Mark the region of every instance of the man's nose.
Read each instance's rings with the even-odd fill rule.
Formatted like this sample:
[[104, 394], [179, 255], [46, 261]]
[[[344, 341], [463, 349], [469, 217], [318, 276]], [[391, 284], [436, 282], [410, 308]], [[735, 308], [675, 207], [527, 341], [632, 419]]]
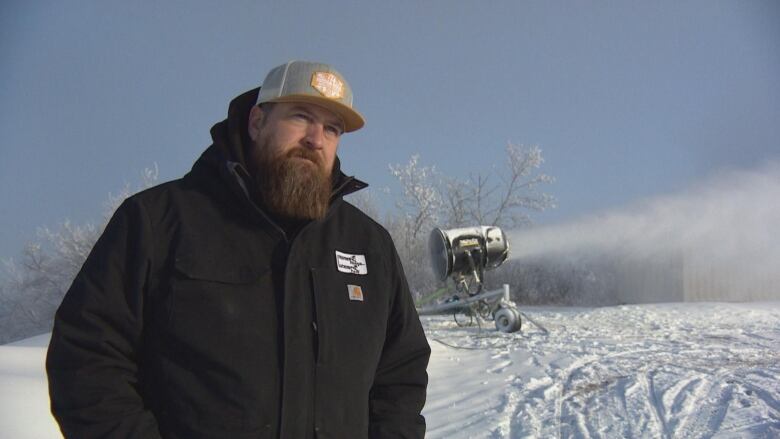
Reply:
[[304, 139], [306, 146], [312, 149], [322, 149], [324, 146], [324, 128], [323, 124], [314, 122], [316, 123], [310, 123], [307, 128], [306, 135]]

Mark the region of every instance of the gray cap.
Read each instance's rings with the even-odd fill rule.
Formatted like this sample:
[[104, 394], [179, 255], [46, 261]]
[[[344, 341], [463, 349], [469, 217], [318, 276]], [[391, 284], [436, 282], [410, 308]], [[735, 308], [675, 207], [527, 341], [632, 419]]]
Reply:
[[290, 61], [271, 70], [266, 77], [258, 94], [257, 104], [268, 102], [305, 102], [315, 104], [325, 108], [341, 117], [345, 125], [345, 133], [360, 129], [365, 123], [364, 118], [352, 108], [353, 102], [352, 90], [342, 75], [332, 67], [327, 64], [303, 61]]

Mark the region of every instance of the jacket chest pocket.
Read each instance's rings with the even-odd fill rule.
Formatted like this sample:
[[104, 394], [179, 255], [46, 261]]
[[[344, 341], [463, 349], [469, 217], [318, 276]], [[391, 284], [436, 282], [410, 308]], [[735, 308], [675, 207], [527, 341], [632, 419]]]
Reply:
[[273, 337], [274, 331], [268, 331], [268, 327], [275, 327], [277, 319], [274, 295], [268, 267], [232, 264], [227, 260], [218, 260], [214, 258], [200, 258], [192, 254], [177, 256], [170, 286], [170, 308], [169, 333], [181, 344], [195, 350], [208, 349], [215, 352], [202, 352], [208, 355], [235, 355], [227, 349], [256, 346], [265, 337]]
[[343, 372], [356, 378], [372, 379], [385, 339], [389, 305], [389, 295], [375, 274], [362, 275], [345, 273], [329, 268], [313, 268], [311, 271], [313, 284], [318, 346], [318, 364], [337, 367]]

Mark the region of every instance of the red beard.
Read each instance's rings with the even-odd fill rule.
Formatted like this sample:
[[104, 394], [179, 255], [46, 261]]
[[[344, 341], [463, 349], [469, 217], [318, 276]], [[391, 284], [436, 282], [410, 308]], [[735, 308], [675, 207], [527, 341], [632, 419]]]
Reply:
[[311, 220], [323, 218], [326, 214], [330, 199], [331, 189], [331, 177], [324, 165], [320, 156], [315, 152], [303, 147], [296, 147], [280, 155], [272, 155], [266, 145], [255, 145], [258, 150], [253, 168], [253, 175], [255, 182], [255, 190], [265, 206], [273, 213], [291, 219], [302, 219]]

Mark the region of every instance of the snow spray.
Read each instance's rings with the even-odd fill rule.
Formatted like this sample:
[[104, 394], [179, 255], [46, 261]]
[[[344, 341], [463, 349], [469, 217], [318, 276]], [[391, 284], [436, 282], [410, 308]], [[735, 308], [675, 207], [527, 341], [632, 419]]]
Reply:
[[[585, 217], [577, 221], [508, 232], [511, 258], [517, 262], [530, 258], [571, 258], [575, 255], [609, 259], [634, 268], [623, 270], [635, 273], [631, 288], [644, 289], [642, 301], [693, 300], [780, 300], [780, 173], [780, 162], [771, 162], [756, 170], [721, 172], [706, 181], [680, 193], [651, 199], [623, 208]], [[655, 277], [678, 277], [680, 293], [672, 296], [648, 287], [648, 274], [637, 275], [653, 266], [671, 267], [675, 270], [656, 270]], [[656, 262], [661, 260], [673, 261], [665, 265]], [[720, 289], [720, 294], [709, 294]]]

